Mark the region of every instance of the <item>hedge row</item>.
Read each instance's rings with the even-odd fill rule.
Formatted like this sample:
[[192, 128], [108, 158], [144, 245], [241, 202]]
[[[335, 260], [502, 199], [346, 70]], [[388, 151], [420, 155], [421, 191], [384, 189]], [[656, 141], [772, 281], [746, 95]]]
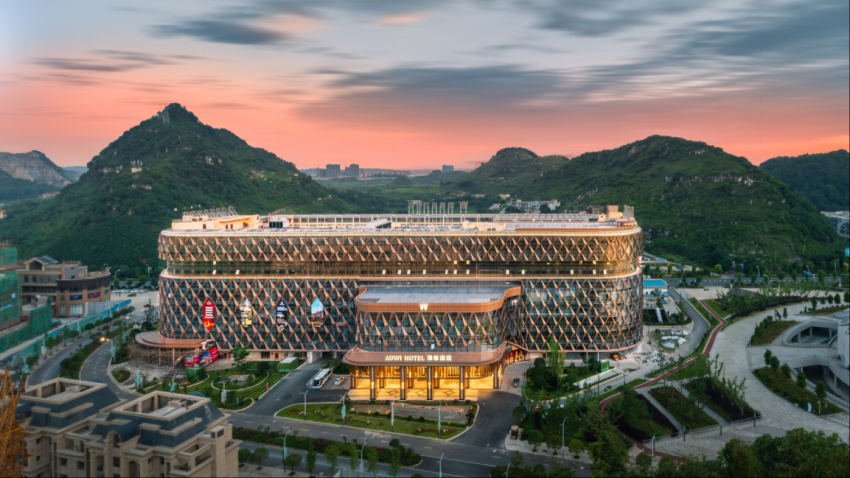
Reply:
[[[233, 427], [233, 438], [235, 439], [271, 445], [278, 445], [281, 443], [275, 440], [277, 438], [282, 438], [285, 434], [274, 431], [265, 431], [250, 429], [242, 427]], [[286, 447], [291, 448], [306, 450], [311, 442], [315, 451], [320, 454], [324, 452], [326, 448], [336, 443], [342, 443], [342, 442], [321, 438], [306, 437], [296, 436], [289, 436], [286, 440]], [[401, 464], [404, 466], [414, 466], [420, 463], [422, 459], [421, 455], [415, 452], [410, 448], [399, 446], [401, 453]], [[377, 451], [379, 462], [390, 463], [392, 459], [392, 449], [381, 447], [373, 447], [369, 446]], [[341, 455], [348, 456], [348, 451], [343, 451]]]

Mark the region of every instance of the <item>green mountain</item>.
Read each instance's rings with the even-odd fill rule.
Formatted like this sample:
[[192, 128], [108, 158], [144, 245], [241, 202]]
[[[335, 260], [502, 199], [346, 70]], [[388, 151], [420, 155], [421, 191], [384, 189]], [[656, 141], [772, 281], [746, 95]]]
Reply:
[[[145, 264], [159, 265], [156, 259], [157, 235], [186, 210], [233, 206], [240, 213], [266, 213], [285, 207], [296, 208], [302, 212], [350, 212], [369, 209], [369, 201], [357, 193], [324, 187], [298, 171], [293, 165], [262, 149], [252, 147], [231, 132], [205, 125], [193, 114], [178, 104], [171, 104], [155, 116], [131, 128], [104, 149], [87, 164], [89, 169], [78, 181], [63, 188], [57, 196], [43, 201], [23, 201], [7, 207], [9, 217], [0, 222], [0, 235], [17, 245], [21, 258], [36, 254], [48, 254], [61, 260], [77, 260], [99, 268], [106, 263], [127, 273], [139, 274]], [[356, 208], [349, 200], [361, 203]]]
[[590, 205], [627, 204], [635, 208], [635, 216], [646, 232], [647, 251], [683, 256], [706, 266], [721, 264], [728, 269], [734, 259], [738, 264], [742, 260], [751, 265], [779, 262], [809, 260], [819, 265], [838, 256], [843, 246], [830, 222], [792, 188], [743, 158], [726, 153], [721, 148], [673, 137], [653, 136], [612, 150], [581, 154], [560, 168], [547, 173], [535, 183], [534, 190], [543, 197], [558, 198], [566, 208], [585, 208]]
[[80, 176], [86, 172], [87, 172], [88, 168], [81, 166], [72, 166], [70, 167], [64, 167], [63, 170], [66, 177], [73, 182], [78, 181]]
[[563, 204], [557, 211], [587, 210], [588, 206], [613, 204], [634, 206], [636, 217], [646, 232], [647, 251], [681, 257], [706, 266], [722, 265], [727, 269], [744, 259], [747, 266], [760, 265], [762, 271], [770, 262], [810, 261], [819, 266], [838, 257], [844, 247], [828, 220], [791, 187], [746, 160], [704, 143], [669, 137], [654, 136], [611, 150], [586, 153], [571, 159], [558, 156], [539, 156], [525, 148], [502, 149], [489, 161], [467, 175], [429, 190], [403, 191], [409, 197], [416, 193], [425, 200], [450, 200], [457, 197], [457, 191], [487, 195], [485, 199], [471, 200], [470, 211], [484, 212], [487, 205], [500, 201], [496, 193], [509, 193], [524, 200], [557, 199]]
[[770, 159], [762, 163], [760, 167], [771, 174], [792, 187], [808, 200], [820, 211], [829, 211], [850, 210], [850, 153], [845, 150], [838, 150], [829, 153], [815, 154], [792, 157], [779, 157]]
[[13, 177], [4, 171], [0, 169], [0, 201], [14, 201], [19, 199], [36, 197], [46, 193], [58, 191], [58, 188], [48, 184], [38, 183], [28, 180]]
[[505, 193], [517, 194], [523, 190], [527, 194], [532, 194], [536, 188], [535, 183], [547, 172], [566, 165], [570, 160], [564, 156], [558, 155], [540, 156], [525, 148], [512, 147], [500, 150], [488, 161], [478, 168], [467, 174], [446, 184], [443, 190], [448, 191], [491, 195], [496, 196]]

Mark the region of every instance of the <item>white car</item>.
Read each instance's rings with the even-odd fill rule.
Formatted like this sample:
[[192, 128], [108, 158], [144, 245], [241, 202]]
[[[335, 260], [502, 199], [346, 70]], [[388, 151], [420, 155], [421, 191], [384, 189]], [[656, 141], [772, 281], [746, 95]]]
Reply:
[[340, 377], [336, 379], [334, 383], [335, 386], [341, 385], [344, 381], [345, 379], [344, 377]]

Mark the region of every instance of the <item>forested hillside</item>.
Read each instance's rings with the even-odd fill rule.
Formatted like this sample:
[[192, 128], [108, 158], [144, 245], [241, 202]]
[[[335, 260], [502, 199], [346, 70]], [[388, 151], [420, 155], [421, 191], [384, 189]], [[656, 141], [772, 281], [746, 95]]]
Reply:
[[20, 258], [35, 254], [48, 254], [61, 260], [78, 260], [100, 268], [104, 263], [127, 272], [142, 269], [142, 265], [156, 263], [157, 234], [192, 206], [203, 209], [234, 206], [239, 213], [265, 213], [285, 207], [296, 207], [305, 212], [348, 212], [368, 210], [371, 203], [359, 193], [324, 187], [298, 171], [293, 165], [264, 150], [252, 147], [231, 132], [202, 124], [196, 116], [178, 104], [171, 104], [161, 113], [130, 129], [104, 149], [88, 163], [89, 171], [76, 182], [63, 188], [58, 196], [42, 201], [23, 201], [7, 206], [8, 218], [0, 222], [0, 236], [17, 245]]
[[804, 260], [819, 264], [839, 257], [843, 246], [830, 222], [809, 202], [787, 185], [743, 158], [726, 153], [722, 149], [702, 143], [671, 137], [654, 136], [615, 149], [582, 154], [555, 170], [546, 173], [528, 189], [543, 197], [559, 198], [566, 208], [585, 208], [590, 205], [627, 204], [635, 207], [635, 216], [646, 232], [647, 250], [658, 253], [673, 253], [707, 266], [721, 264], [728, 269], [732, 262], [744, 260], [750, 266], [791, 261]]
[[35, 197], [47, 192], [57, 191], [59, 188], [46, 184], [38, 183], [24, 179], [15, 178], [0, 169], [0, 201], [15, 201], [22, 198], [30, 198]]
[[792, 187], [815, 206], [819, 211], [829, 211], [850, 210], [850, 153], [845, 150], [839, 150], [828, 153], [815, 154], [792, 157], [781, 157], [773, 158], [762, 163], [760, 167]]

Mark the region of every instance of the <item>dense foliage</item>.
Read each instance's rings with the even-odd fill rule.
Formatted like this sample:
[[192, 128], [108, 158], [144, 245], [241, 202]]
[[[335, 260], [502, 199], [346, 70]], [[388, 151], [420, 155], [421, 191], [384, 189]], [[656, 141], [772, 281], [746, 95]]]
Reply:
[[16, 201], [20, 199], [35, 197], [48, 192], [58, 191], [58, 188], [47, 184], [37, 183], [28, 180], [15, 178], [4, 171], [0, 170], [0, 201]]
[[770, 159], [762, 163], [760, 167], [793, 188], [814, 205], [819, 211], [845, 211], [850, 209], [850, 153], [844, 149], [827, 153], [806, 155], [791, 157], [779, 157]]

